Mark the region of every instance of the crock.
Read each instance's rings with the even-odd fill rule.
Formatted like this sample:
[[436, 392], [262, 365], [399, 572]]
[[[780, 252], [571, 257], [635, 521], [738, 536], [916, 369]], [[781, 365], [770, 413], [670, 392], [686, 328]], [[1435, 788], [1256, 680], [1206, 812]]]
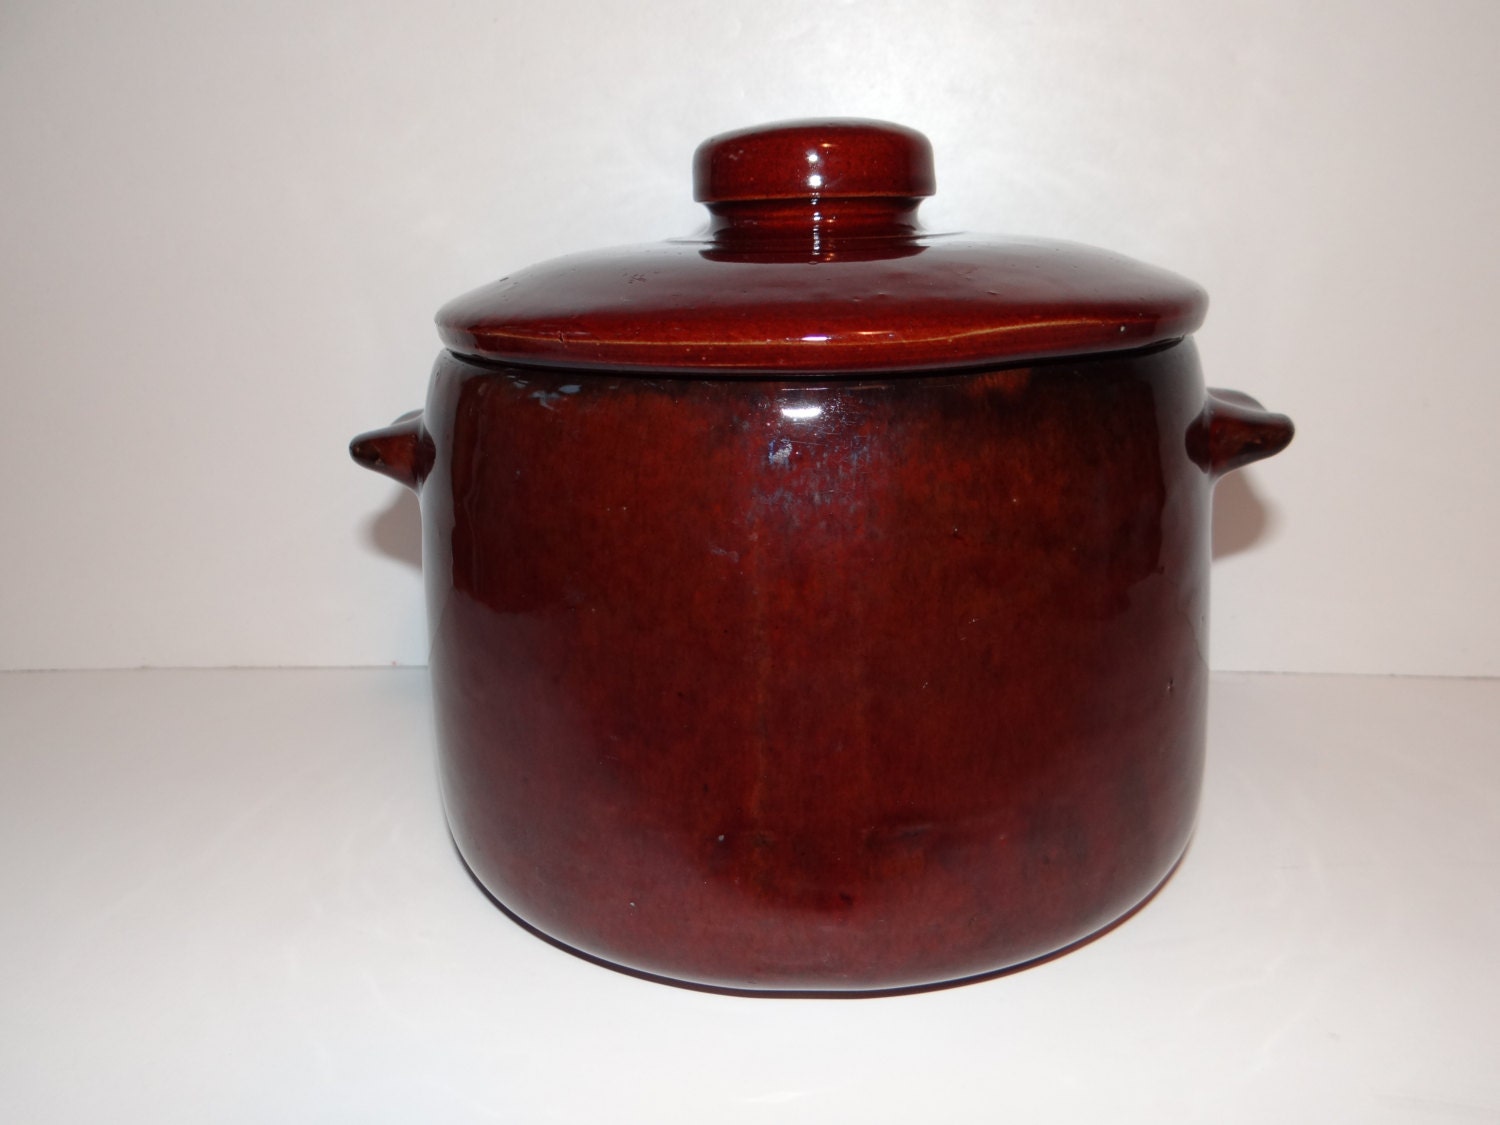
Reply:
[[611, 964], [674, 981], [746, 991], [862, 991], [928, 986], [1015, 966], [1074, 944], [1131, 911], [1171, 872], [1192, 831], [1204, 755], [1210, 499], [1216, 477], [1286, 446], [1293, 426], [1243, 394], [1204, 390], [1191, 337], [1207, 307], [1203, 290], [1174, 274], [1101, 250], [1041, 239], [924, 233], [915, 210], [935, 188], [929, 143], [918, 132], [877, 121], [789, 122], [717, 136], [696, 151], [693, 184], [712, 218], [700, 236], [568, 257], [523, 270], [449, 303], [437, 317], [443, 343], [423, 410], [353, 440], [353, 457], [419, 492], [442, 786], [451, 833], [474, 876], [513, 915], [556, 942]]

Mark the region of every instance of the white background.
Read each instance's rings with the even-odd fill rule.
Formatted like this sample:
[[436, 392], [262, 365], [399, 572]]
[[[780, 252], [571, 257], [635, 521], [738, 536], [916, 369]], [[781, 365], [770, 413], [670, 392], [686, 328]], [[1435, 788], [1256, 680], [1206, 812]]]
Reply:
[[0, 7], [0, 475], [0, 668], [421, 663], [425, 657], [413, 502], [347, 460], [347, 438], [420, 404], [436, 342], [430, 314], [452, 295], [555, 253], [686, 233], [700, 222], [688, 188], [691, 149], [714, 132], [780, 118], [834, 113], [890, 118], [926, 131], [937, 149], [939, 196], [923, 209], [930, 226], [1046, 235], [1106, 245], [1194, 277], [1214, 298], [1200, 344], [1210, 383], [1251, 391], [1300, 425], [1290, 451], [1221, 485], [1212, 664], [1224, 669], [1493, 675], [1500, 671], [1500, 594], [1494, 581], [1497, 381], [1492, 343], [1500, 284], [1499, 5], [1490, 0], [824, 2], [298, 2], [110, 4], [31, 0]]

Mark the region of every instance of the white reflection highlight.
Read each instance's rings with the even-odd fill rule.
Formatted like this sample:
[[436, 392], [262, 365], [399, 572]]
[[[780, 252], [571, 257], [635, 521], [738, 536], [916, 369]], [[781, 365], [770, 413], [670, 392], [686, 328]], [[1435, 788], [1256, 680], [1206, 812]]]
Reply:
[[783, 417], [790, 420], [808, 420], [818, 418], [822, 413], [823, 409], [821, 405], [798, 405], [794, 406], [782, 406], [779, 411]]

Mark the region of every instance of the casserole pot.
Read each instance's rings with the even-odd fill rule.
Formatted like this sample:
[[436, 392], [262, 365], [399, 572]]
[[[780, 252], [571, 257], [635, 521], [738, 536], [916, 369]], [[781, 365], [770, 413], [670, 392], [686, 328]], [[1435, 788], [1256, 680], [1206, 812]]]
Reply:
[[1170, 873], [1193, 827], [1204, 746], [1210, 495], [1216, 476], [1285, 447], [1293, 426], [1240, 393], [1204, 391], [1191, 340], [1207, 301], [1192, 282], [1116, 255], [1071, 244], [921, 232], [914, 211], [934, 189], [930, 148], [920, 133], [881, 122], [837, 120], [785, 123], [713, 138], [695, 154], [695, 191], [713, 218], [700, 237], [566, 258], [527, 269], [451, 302], [438, 316], [443, 344], [424, 409], [352, 442], [354, 459], [419, 491], [443, 791], [452, 834], [471, 871], [504, 907], [542, 934], [597, 959], [669, 980], [753, 991], [882, 990], [936, 984], [1023, 963], [1075, 943], [1132, 910]]

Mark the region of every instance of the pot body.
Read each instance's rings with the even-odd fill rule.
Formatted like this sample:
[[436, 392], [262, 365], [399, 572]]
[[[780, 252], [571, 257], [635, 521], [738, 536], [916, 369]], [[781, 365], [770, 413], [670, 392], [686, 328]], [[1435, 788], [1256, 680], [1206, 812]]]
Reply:
[[421, 501], [443, 789], [453, 837], [475, 875], [515, 916], [570, 947], [621, 966], [678, 981], [749, 990], [876, 990], [935, 984], [1020, 964], [1076, 942], [1130, 911], [1169, 873], [1190, 835], [1203, 765], [1211, 473], [1205, 461], [1205, 395], [1191, 341], [1146, 351], [960, 373], [822, 380], [659, 378], [477, 364], [446, 353], [437, 364], [422, 422]]

